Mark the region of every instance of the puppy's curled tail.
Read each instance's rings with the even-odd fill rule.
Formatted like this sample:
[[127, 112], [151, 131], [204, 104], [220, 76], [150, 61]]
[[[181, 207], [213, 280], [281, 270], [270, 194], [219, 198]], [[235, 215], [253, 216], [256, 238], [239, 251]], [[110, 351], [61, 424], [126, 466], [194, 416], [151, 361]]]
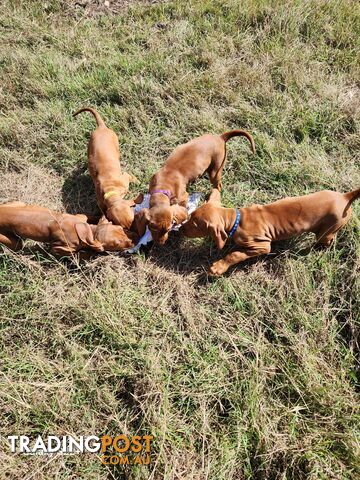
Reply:
[[244, 130], [238, 129], [235, 130], [229, 131], [222, 134], [221, 137], [224, 141], [225, 143], [231, 138], [237, 136], [243, 136], [247, 138], [250, 143], [253, 155], [256, 152], [254, 139], [253, 138], [251, 134]]
[[347, 200], [348, 200], [350, 205], [351, 205], [352, 202], [356, 200], [360, 197], [360, 189], [358, 189], [353, 191], [345, 193], [344, 195]]
[[73, 114], [73, 117], [77, 116], [78, 114], [82, 112], [87, 111], [91, 112], [94, 116], [98, 127], [105, 127], [105, 124], [99, 113], [94, 109], [90, 107], [84, 107], [77, 111]]

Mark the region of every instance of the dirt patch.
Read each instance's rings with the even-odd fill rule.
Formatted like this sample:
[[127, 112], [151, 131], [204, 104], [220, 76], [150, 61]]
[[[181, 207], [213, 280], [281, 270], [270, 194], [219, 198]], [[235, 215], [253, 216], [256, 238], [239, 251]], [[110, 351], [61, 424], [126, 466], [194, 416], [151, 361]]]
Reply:
[[42, 167], [28, 163], [23, 166], [20, 171], [10, 171], [2, 174], [2, 186], [0, 190], [0, 203], [4, 203], [10, 201], [22, 201], [29, 204], [36, 204], [58, 210], [63, 210], [61, 191], [63, 181], [60, 176]]

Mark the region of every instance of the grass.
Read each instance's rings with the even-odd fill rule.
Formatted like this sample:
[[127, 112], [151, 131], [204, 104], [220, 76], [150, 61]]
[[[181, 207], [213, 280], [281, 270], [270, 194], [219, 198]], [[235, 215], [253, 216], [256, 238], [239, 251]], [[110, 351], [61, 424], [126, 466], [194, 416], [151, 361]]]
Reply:
[[[2, 478], [163, 479], [312, 479], [354, 479], [359, 477], [358, 357], [359, 353], [359, 204], [355, 205], [351, 222], [328, 251], [301, 253], [313, 240], [307, 236], [275, 247], [273, 254], [235, 269], [228, 275], [210, 282], [204, 272], [217, 255], [210, 241], [190, 241], [174, 235], [166, 245], [127, 259], [110, 255], [79, 265], [60, 262], [30, 242], [23, 252], [14, 254], [4, 249], [0, 255], [1, 442], [0, 457]], [[142, 181], [132, 192], [145, 191], [150, 177], [176, 145], [205, 132], [219, 133], [232, 128], [247, 128], [255, 136], [257, 155], [251, 155], [247, 143], [239, 138], [230, 141], [224, 176], [224, 205], [232, 206], [273, 201], [285, 195], [302, 194], [326, 188], [345, 191], [359, 187], [359, 58], [360, 8], [356, 2], [331, 0], [287, 1], [255, 0], [140, 2], [110, 2], [109, 8], [96, 1], [4, 1], [0, 15], [0, 139], [1, 201], [16, 199], [74, 212], [91, 212], [95, 208], [94, 193], [86, 169], [86, 145], [95, 121], [87, 113], [74, 119], [70, 114], [82, 105], [94, 105], [120, 137], [123, 167]], [[142, 467], [103, 467], [94, 455], [48, 457], [27, 457], [11, 454], [3, 439], [10, 434], [46, 435], [154, 434], [153, 463]], [[205, 178], [191, 188], [206, 194], [210, 186]]]

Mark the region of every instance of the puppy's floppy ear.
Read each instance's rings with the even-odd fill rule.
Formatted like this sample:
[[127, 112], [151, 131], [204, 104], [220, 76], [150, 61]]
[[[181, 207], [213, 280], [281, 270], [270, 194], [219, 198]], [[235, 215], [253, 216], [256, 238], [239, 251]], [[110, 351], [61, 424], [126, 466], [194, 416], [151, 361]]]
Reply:
[[214, 188], [211, 192], [207, 201], [207, 203], [216, 203], [221, 204], [221, 195], [219, 190]]
[[134, 222], [135, 222], [136, 229], [140, 237], [144, 235], [146, 228], [146, 227], [150, 220], [150, 213], [148, 208], [143, 208], [139, 213], [135, 214]]
[[216, 225], [212, 223], [211, 223], [207, 225], [211, 236], [215, 242], [218, 249], [220, 250], [224, 247], [227, 240], [228, 236], [224, 229], [221, 225]]
[[94, 239], [94, 236], [89, 224], [85, 223], [79, 223], [75, 225], [75, 229], [80, 240], [83, 244], [99, 252], [103, 252], [104, 250], [103, 246], [99, 241]]
[[173, 219], [174, 220], [176, 224], [180, 224], [184, 222], [184, 221], [188, 219], [188, 212], [186, 208], [179, 205], [174, 205], [170, 208], [172, 209]]

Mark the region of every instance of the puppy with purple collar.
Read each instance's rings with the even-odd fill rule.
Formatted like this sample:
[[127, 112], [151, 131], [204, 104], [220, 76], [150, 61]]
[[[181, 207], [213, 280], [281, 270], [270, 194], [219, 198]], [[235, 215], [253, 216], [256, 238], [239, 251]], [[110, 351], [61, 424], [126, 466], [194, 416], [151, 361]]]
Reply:
[[168, 237], [168, 233], [172, 226], [184, 222], [188, 217], [186, 206], [188, 198], [187, 185], [208, 171], [210, 181], [214, 188], [221, 190], [221, 178], [226, 156], [226, 142], [231, 138], [237, 136], [245, 136], [250, 143], [253, 153], [255, 153], [255, 145], [252, 136], [244, 130], [233, 130], [220, 135], [205, 134], [177, 147], [170, 155], [161, 169], [152, 177], [149, 188], [151, 196], [149, 209], [144, 209], [135, 216], [135, 222], [138, 233], [142, 236], [148, 226], [154, 240], [157, 244], [164, 244]]

